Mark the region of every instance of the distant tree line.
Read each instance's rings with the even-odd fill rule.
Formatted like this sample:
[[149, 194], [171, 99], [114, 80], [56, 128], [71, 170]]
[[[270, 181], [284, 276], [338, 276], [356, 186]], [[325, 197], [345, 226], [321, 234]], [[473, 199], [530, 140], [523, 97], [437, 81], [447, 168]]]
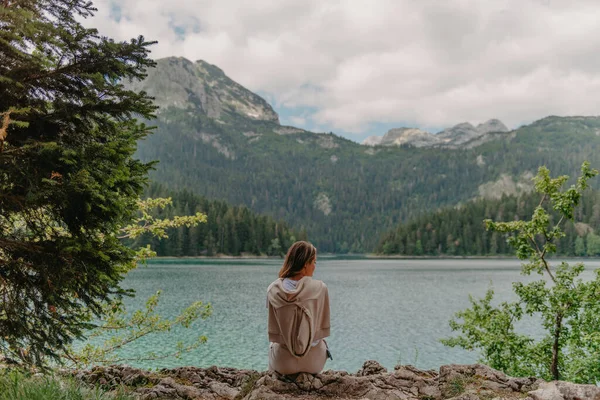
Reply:
[[170, 191], [158, 184], [151, 184], [144, 194], [150, 198], [163, 197], [172, 197], [173, 205], [155, 212], [158, 218], [171, 218], [176, 215], [192, 215], [197, 212], [201, 212], [207, 215], [207, 222], [193, 227], [181, 227], [167, 230], [168, 238], [160, 239], [145, 234], [129, 244], [135, 247], [144, 246], [148, 244], [156, 251], [158, 256], [212, 256], [221, 254], [238, 256], [243, 253], [255, 255], [282, 255], [295, 240], [306, 240], [307, 236], [305, 231], [295, 232], [284, 222], [275, 220], [269, 216], [259, 215], [243, 206], [232, 206], [222, 201], [212, 201], [186, 190], [178, 191]]
[[[507, 243], [505, 235], [486, 231], [483, 220], [488, 218], [497, 221], [522, 220], [529, 217], [540, 201], [540, 194], [527, 194], [522, 196], [504, 196], [497, 200], [480, 199], [420, 216], [383, 235], [375, 250], [376, 253], [389, 255], [396, 254], [414, 256], [444, 256], [501, 255], [513, 254], [514, 250]], [[557, 254], [567, 256], [600, 256], [600, 236], [597, 231], [600, 227], [600, 191], [585, 193], [580, 204], [575, 210], [574, 221], [567, 221], [564, 228], [565, 236], [557, 241]], [[551, 215], [555, 220], [557, 215]]]

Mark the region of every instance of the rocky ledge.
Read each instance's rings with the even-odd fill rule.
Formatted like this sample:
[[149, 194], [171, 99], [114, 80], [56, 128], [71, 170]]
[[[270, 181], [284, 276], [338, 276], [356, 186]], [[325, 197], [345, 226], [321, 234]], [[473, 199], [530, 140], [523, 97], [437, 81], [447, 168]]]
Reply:
[[461, 400], [600, 400], [600, 388], [592, 385], [581, 385], [558, 381], [548, 382], [535, 378], [518, 378], [510, 377], [485, 365], [443, 365], [439, 371], [423, 371], [409, 365], [398, 365], [390, 373], [376, 361], [367, 361], [355, 375], [342, 371], [328, 371], [315, 375], [303, 373], [287, 377], [273, 372], [262, 372], [215, 367], [206, 368], [184, 367], [151, 372], [126, 366], [97, 367], [91, 370], [75, 372], [75, 376], [86, 383], [100, 385], [110, 389], [125, 387], [140, 399], [182, 399], [239, 400], [344, 399]]

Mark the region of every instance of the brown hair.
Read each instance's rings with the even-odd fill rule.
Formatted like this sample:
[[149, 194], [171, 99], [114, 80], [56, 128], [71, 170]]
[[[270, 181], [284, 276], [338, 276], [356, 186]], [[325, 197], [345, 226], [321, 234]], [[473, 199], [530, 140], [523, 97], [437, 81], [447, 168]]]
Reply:
[[316, 248], [311, 243], [304, 241], [296, 241], [289, 249], [287, 253], [282, 267], [279, 272], [279, 278], [285, 278], [292, 277], [298, 274], [306, 264], [312, 262], [316, 257]]

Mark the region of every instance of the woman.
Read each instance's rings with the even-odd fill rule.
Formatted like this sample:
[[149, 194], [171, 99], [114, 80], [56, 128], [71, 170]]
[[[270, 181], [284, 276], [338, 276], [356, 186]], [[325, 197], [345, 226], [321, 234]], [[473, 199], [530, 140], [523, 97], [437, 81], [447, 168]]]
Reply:
[[282, 268], [279, 273], [279, 278], [272, 283], [267, 290], [268, 324], [268, 333], [270, 342], [269, 363], [269, 369], [286, 375], [304, 372], [316, 374], [322, 371], [329, 353], [326, 342], [322, 339], [330, 335], [330, 317], [329, 300], [327, 286], [321, 281], [312, 279], [316, 264], [316, 248], [311, 244], [304, 241], [298, 241], [289, 248]]

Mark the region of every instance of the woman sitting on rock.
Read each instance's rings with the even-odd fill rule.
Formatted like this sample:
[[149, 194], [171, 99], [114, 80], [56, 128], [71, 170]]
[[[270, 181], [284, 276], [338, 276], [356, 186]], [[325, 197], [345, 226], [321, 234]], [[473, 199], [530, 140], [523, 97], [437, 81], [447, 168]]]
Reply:
[[289, 248], [278, 278], [267, 288], [268, 328], [268, 334], [270, 342], [269, 363], [269, 369], [285, 375], [303, 372], [315, 374], [321, 372], [325, 364], [327, 357], [331, 357], [324, 338], [330, 336], [330, 317], [329, 300], [327, 286], [320, 280], [312, 279], [316, 264], [316, 248], [311, 244], [304, 241], [298, 241]]

